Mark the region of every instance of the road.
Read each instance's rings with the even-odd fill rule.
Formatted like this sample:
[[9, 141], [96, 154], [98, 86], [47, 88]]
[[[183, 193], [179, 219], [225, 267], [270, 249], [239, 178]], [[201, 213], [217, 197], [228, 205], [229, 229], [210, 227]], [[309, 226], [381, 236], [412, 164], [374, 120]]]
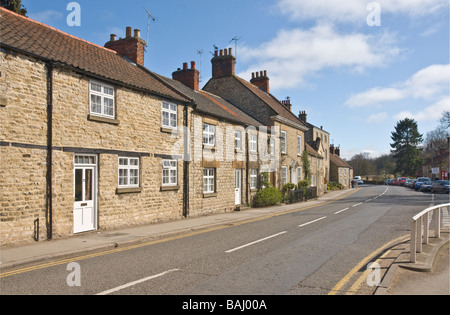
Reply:
[[437, 195], [417, 192], [401, 187], [367, 186], [346, 198], [327, 204], [281, 215], [258, 221], [232, 225], [226, 228], [141, 247], [128, 249], [112, 254], [99, 254], [94, 257], [78, 261], [75, 257], [72, 264], [66, 263], [0, 278], [0, 294], [105, 295], [115, 294], [126, 295], [250, 295], [347, 294], [356, 288], [366, 293], [370, 291], [364, 279], [360, 279], [360, 270], [352, 271], [360, 263], [391, 242], [409, 234], [409, 221], [411, 217], [430, 205], [448, 202], [448, 195]]

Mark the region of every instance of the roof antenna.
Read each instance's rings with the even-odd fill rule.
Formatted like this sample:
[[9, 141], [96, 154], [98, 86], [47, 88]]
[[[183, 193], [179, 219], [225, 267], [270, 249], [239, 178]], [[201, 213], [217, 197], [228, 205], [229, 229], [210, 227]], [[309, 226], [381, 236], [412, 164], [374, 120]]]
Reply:
[[235, 56], [237, 60], [237, 43], [242, 37], [235, 36], [234, 39], [233, 37], [229, 43], [231, 43], [233, 40], [235, 43]]
[[196, 49], [198, 55], [199, 53], [200, 57], [200, 74], [199, 81], [201, 84], [202, 80], [202, 65], [203, 55], [204, 51], [202, 50]]
[[148, 10], [144, 7], [145, 10], [148, 16], [147, 34], [146, 41], [146, 47], [148, 47], [148, 43], [149, 33], [150, 25], [151, 21], [156, 22], [156, 18], [152, 16]]

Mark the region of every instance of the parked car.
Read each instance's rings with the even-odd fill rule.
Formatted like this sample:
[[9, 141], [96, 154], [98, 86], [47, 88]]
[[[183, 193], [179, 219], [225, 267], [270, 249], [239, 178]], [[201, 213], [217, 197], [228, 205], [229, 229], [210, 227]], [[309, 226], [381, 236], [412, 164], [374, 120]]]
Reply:
[[387, 179], [385, 182], [386, 185], [390, 185], [390, 182], [393, 180], [391, 179]]
[[414, 183], [415, 185], [416, 180], [414, 179], [408, 179], [405, 181], [405, 185], [404, 186], [409, 188], [413, 188]]
[[399, 177], [397, 180], [397, 185], [404, 186], [405, 183], [407, 179], [410, 179], [407, 177]]
[[416, 182], [415, 185], [414, 189], [417, 191], [420, 190], [421, 186], [423, 183], [424, 182], [431, 181], [431, 179], [427, 177], [418, 177]]
[[448, 194], [449, 193], [450, 185], [450, 181], [448, 180], [438, 180], [434, 182], [431, 187], [431, 192], [436, 193], [444, 193]]
[[392, 179], [389, 183], [389, 185], [393, 186], [397, 185], [397, 180], [396, 179]]
[[426, 182], [423, 182], [420, 188], [420, 191], [425, 192], [431, 191], [431, 187], [433, 183], [434, 182], [428, 181], [424, 181]]

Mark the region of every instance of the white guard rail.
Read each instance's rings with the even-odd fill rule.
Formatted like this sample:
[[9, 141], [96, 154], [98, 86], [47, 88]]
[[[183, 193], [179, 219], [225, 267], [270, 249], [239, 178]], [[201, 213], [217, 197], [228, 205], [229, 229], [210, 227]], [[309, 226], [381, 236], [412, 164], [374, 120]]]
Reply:
[[435, 221], [435, 237], [440, 239], [441, 217], [441, 209], [446, 207], [450, 207], [450, 203], [446, 203], [448, 204], [444, 204], [431, 207], [424, 210], [412, 218], [411, 225], [411, 235], [410, 242], [411, 240], [410, 251], [410, 261], [415, 264], [416, 260], [416, 253], [422, 252], [422, 244], [428, 244], [429, 240], [429, 216], [430, 212], [434, 211]]

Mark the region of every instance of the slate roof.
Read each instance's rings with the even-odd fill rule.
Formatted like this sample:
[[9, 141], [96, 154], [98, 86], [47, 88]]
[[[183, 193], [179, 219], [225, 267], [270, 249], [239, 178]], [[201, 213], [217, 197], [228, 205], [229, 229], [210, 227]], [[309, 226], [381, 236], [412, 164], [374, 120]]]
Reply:
[[[294, 114], [281, 103], [276, 97], [269, 93], [267, 93], [258, 87], [240, 77], [235, 75], [216, 78], [211, 78], [207, 85], [214, 81], [218, 82], [218, 84], [227, 86], [231, 89], [235, 84], [240, 84], [246, 88], [249, 92], [253, 94], [263, 102], [267, 105], [271, 112], [275, 113], [274, 117], [278, 115], [281, 119], [286, 120], [293, 123], [301, 128], [305, 130], [309, 128]], [[263, 120], [264, 125], [269, 125], [271, 117], [267, 117]], [[237, 103], [236, 106], [240, 106]]]
[[46, 61], [52, 61], [60, 65], [72, 68], [94, 76], [121, 83], [126, 86], [145, 91], [158, 96], [185, 103], [191, 101], [162, 82], [153, 72], [143, 67], [127, 61], [114, 51], [97, 45], [71, 35], [0, 7], [0, 47], [5, 50], [10, 49], [34, 56]]
[[158, 75], [163, 81], [172, 86], [188, 97], [192, 99], [195, 105], [197, 110], [205, 114], [211, 115], [215, 117], [222, 118], [236, 123], [254, 126], [256, 127], [262, 125], [262, 124], [230, 103], [218, 96], [205, 91], [196, 91], [190, 88], [178, 81], [159, 75]]
[[338, 155], [334, 154], [330, 154], [330, 163], [332, 163], [336, 165], [338, 167], [340, 167], [353, 168], [341, 158]]

